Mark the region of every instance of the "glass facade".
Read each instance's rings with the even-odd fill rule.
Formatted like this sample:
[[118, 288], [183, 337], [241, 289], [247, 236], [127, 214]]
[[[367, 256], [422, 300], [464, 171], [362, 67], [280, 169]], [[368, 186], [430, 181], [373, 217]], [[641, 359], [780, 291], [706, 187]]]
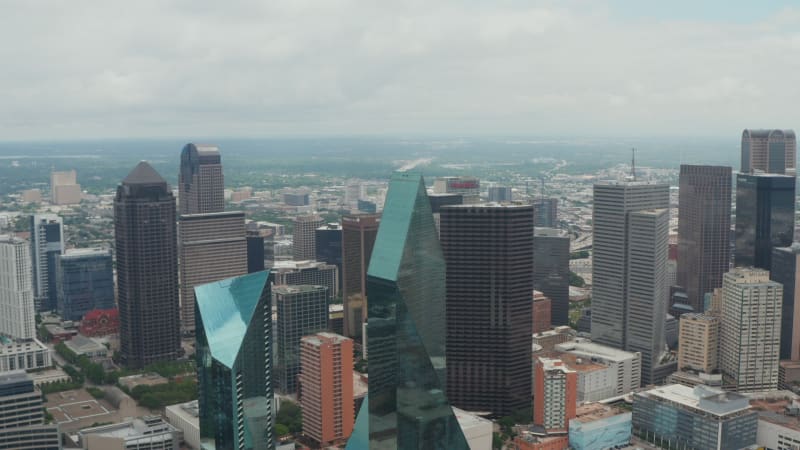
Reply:
[[623, 447], [629, 444], [631, 440], [631, 424], [632, 416], [629, 412], [585, 423], [575, 419], [571, 420], [569, 424], [569, 440], [570, 446], [576, 450], [599, 450]]
[[56, 285], [58, 313], [65, 320], [80, 321], [88, 311], [95, 309], [115, 309], [112, 257], [110, 251], [104, 250], [95, 251], [80, 251], [59, 256], [56, 262]]
[[275, 365], [275, 371], [277, 375], [277, 388], [284, 393], [295, 393], [297, 389], [297, 379], [300, 369], [300, 342], [302, 337], [326, 330], [328, 323], [328, 288], [323, 286], [299, 285], [297, 286], [278, 286], [273, 289], [274, 302], [277, 306], [278, 319], [277, 324], [277, 351]]
[[275, 448], [271, 347], [271, 319], [269, 273], [263, 271], [195, 287], [196, 315], [196, 360], [198, 369], [201, 442], [214, 450], [266, 450]]
[[792, 244], [794, 229], [795, 178], [781, 175], [755, 175], [737, 174], [736, 211], [735, 267], [757, 267], [771, 271], [771, 257], [773, 247], [786, 247]]
[[[392, 177], [367, 276], [368, 307], [369, 391], [369, 400], [360, 412], [348, 449], [432, 449], [465, 450], [469, 448], [445, 395], [445, 266], [422, 176], [412, 172], [401, 172]], [[369, 421], [363, 420], [363, 414], [369, 414]]]
[[686, 449], [738, 449], [747, 447], [756, 443], [756, 437], [758, 417], [756, 412], [746, 409], [721, 416], [714, 414], [710, 411], [681, 405], [665, 399], [638, 394], [634, 396], [632, 420], [634, 434], [645, 440], [667, 448]]

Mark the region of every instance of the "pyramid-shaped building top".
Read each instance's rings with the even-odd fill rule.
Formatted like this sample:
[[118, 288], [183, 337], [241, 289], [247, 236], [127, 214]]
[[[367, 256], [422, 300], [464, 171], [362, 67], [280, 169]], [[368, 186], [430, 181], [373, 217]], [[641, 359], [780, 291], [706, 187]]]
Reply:
[[210, 351], [212, 357], [227, 367], [232, 369], [243, 342], [252, 317], [268, 279], [269, 271], [263, 271], [211, 283], [195, 287], [196, 303]]

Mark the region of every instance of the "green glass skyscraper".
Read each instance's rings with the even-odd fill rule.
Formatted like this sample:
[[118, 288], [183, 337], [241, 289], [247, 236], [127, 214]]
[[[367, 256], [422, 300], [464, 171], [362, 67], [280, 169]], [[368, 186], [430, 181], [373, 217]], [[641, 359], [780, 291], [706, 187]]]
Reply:
[[269, 450], [275, 448], [271, 348], [271, 314], [268, 272], [262, 271], [195, 287], [196, 316], [196, 357], [199, 384], [200, 434], [204, 448], [219, 450]]
[[468, 450], [468, 445], [445, 394], [446, 363], [445, 354], [445, 261], [439, 244], [429, 201], [422, 176], [412, 172], [400, 172], [392, 177], [367, 275], [369, 376], [369, 398], [362, 407], [347, 449], [429, 449]]

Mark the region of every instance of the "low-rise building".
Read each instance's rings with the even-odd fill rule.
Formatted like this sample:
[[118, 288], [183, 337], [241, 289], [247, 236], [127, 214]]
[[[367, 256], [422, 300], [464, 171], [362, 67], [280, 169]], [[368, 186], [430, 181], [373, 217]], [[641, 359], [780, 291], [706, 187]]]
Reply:
[[576, 450], [600, 450], [623, 447], [631, 442], [632, 413], [612, 406], [599, 403], [590, 403], [578, 407], [575, 418], [569, 422], [569, 441], [570, 447]]
[[756, 441], [758, 446], [770, 449], [800, 449], [800, 397], [788, 391], [771, 391], [769, 392], [749, 394], [751, 408], [758, 414], [758, 424]]
[[179, 430], [165, 421], [159, 416], [146, 416], [141, 418], [131, 419], [119, 423], [83, 429], [78, 432], [78, 439], [82, 449], [87, 450], [178, 450], [181, 439]]
[[103, 310], [97, 309], [88, 312], [84, 315], [79, 328], [80, 334], [91, 337], [104, 336], [119, 333], [119, 313], [117, 308]]
[[71, 339], [65, 342], [66, 347], [76, 354], [78, 356], [85, 356], [91, 359], [103, 359], [108, 357], [108, 348], [91, 338], [78, 334]]
[[625, 395], [639, 388], [641, 383], [641, 354], [637, 352], [630, 352], [591, 342], [586, 339], [579, 338], [574, 340], [555, 345], [554, 350], [560, 353], [568, 353], [580, 359], [581, 364], [588, 363], [608, 366], [604, 371], [597, 370], [585, 371], [583, 385], [579, 388], [584, 398], [580, 401], [596, 401]]
[[548, 352], [554, 349], [555, 345], [573, 340], [576, 334], [575, 330], [567, 326], [558, 326], [551, 330], [544, 331], [539, 333], [534, 333], [532, 337], [533, 344], [541, 347], [541, 351]]
[[492, 442], [493, 423], [486, 419], [469, 413], [460, 409], [453, 407], [452, 409], [455, 416], [467, 441], [470, 449], [478, 450], [491, 448]]
[[17, 370], [33, 370], [46, 368], [52, 366], [51, 352], [44, 344], [37, 340], [33, 339], [28, 341], [0, 341], [0, 369], [0, 373]]
[[165, 413], [167, 421], [176, 428], [182, 431], [183, 435], [183, 442], [194, 450], [200, 450], [201, 447], [199, 425], [199, 402], [196, 400], [185, 403], [172, 405], [165, 407]]
[[634, 435], [660, 446], [667, 446], [671, 448], [689, 448], [726, 450], [731, 449], [741, 449], [755, 444], [758, 422], [758, 415], [750, 406], [748, 397], [740, 394], [703, 386], [692, 388], [674, 383], [634, 394], [632, 421]]

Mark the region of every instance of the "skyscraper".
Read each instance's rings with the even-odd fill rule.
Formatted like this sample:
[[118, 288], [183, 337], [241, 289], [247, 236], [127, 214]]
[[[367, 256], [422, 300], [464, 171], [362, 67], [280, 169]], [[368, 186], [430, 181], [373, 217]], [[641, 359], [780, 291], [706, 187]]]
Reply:
[[344, 334], [349, 337], [356, 338], [362, 336], [362, 324], [365, 317], [367, 308], [366, 275], [378, 230], [381, 216], [377, 214], [368, 215], [346, 215], [342, 217], [342, 293], [344, 308]]
[[445, 315], [445, 262], [437, 238], [431, 210], [422, 175], [411, 172], [394, 173], [391, 180], [367, 278], [369, 300], [369, 395], [361, 409], [348, 448], [393, 448], [401, 450], [425, 448], [445, 448], [449, 450], [468, 450], [468, 445], [446, 396]]
[[300, 341], [302, 337], [326, 330], [328, 325], [328, 288], [324, 286], [298, 285], [296, 286], [276, 286], [272, 289], [273, 301], [277, 308], [277, 348], [274, 372], [277, 376], [276, 385], [281, 392], [288, 394], [295, 393], [297, 389], [297, 379], [300, 369]]
[[142, 367], [152, 362], [175, 359], [180, 353], [180, 336], [176, 215], [175, 199], [166, 182], [147, 162], [141, 161], [118, 186], [114, 204], [115, 242], [119, 315], [120, 319], [120, 353], [123, 363], [130, 367]]
[[789, 247], [774, 248], [772, 257], [773, 268], [770, 274], [770, 279], [783, 285], [780, 341], [780, 359], [785, 360], [791, 359], [796, 361], [800, 360], [800, 284], [800, 243], [794, 243]]
[[55, 266], [58, 255], [64, 254], [63, 220], [55, 214], [37, 214], [30, 217], [30, 231], [31, 259], [33, 279], [34, 303], [37, 312], [54, 310], [56, 306], [56, 291], [55, 287], [56, 277]]
[[538, 198], [533, 201], [534, 209], [534, 223], [535, 227], [557, 228], [558, 224], [558, 198]]
[[795, 192], [795, 177], [779, 175], [754, 175], [738, 174], [736, 192], [735, 267], [755, 267], [771, 270], [772, 248], [777, 247], [787, 247], [792, 244], [794, 232]]
[[302, 338], [300, 343], [301, 369], [299, 376], [300, 396], [303, 418], [303, 433], [313, 439], [322, 446], [329, 445], [349, 437], [352, 431], [355, 419], [353, 389], [353, 341], [348, 338], [328, 332], [320, 332]]
[[710, 166], [680, 165], [679, 192], [677, 284], [685, 289], [690, 306], [697, 312], [703, 312], [704, 295], [722, 286], [722, 275], [728, 271], [730, 260], [731, 186], [731, 167]]
[[472, 176], [447, 176], [438, 178], [434, 181], [434, 192], [438, 194], [449, 193], [462, 195], [462, 199], [464, 204], [472, 204], [480, 202], [480, 182], [479, 178]]
[[796, 148], [796, 138], [793, 130], [764, 129], [745, 129], [742, 134], [741, 149], [741, 172], [746, 175], [757, 171], [775, 174], [794, 174], [795, 170]]
[[678, 366], [679, 370], [689, 369], [709, 374], [718, 369], [719, 331], [720, 326], [719, 318], [715, 316], [695, 313], [687, 313], [680, 317], [678, 356]]
[[664, 327], [668, 294], [665, 276], [667, 259], [669, 214], [669, 186], [639, 182], [608, 182], [594, 185], [593, 231], [593, 287], [591, 332], [593, 341], [625, 350], [642, 352], [642, 383], [647, 384], [659, 381], [669, 369], [658, 364], [666, 350]]
[[486, 204], [446, 206], [441, 209], [441, 244], [446, 263], [447, 359], [447, 394], [453, 405], [465, 410], [490, 412], [500, 417], [530, 408], [532, 365], [531, 355], [533, 270], [533, 211], [531, 205], [510, 205]]
[[101, 309], [105, 310], [115, 308], [113, 268], [112, 256], [110, 250], [104, 249], [72, 249], [57, 257], [56, 264], [56, 281], [57, 309], [60, 316], [65, 320], [81, 321], [86, 313], [94, 309]]
[[36, 338], [34, 300], [31, 285], [31, 267], [30, 248], [27, 241], [3, 234], [0, 238], [0, 335], [15, 339], [28, 340]]
[[534, 289], [540, 291], [547, 297], [551, 299], [551, 308], [552, 312], [550, 322], [554, 326], [569, 325], [569, 281], [570, 239], [566, 232], [552, 228], [535, 228], [533, 240], [533, 281]]
[[734, 268], [723, 277], [723, 307], [721, 316], [719, 365], [724, 379], [738, 391], [747, 392], [773, 390], [777, 389], [778, 381], [783, 287], [778, 283], [770, 280], [768, 271], [756, 268]]
[[319, 215], [307, 215], [305, 216], [298, 216], [294, 219], [293, 242], [293, 258], [295, 261], [316, 260], [316, 230], [325, 223]]
[[192, 334], [195, 330], [194, 287], [203, 284], [248, 273], [247, 268], [247, 243], [245, 233], [245, 212], [218, 212], [212, 213], [180, 215], [179, 234], [180, 241], [179, 252], [180, 260], [181, 328], [184, 333]]
[[272, 342], [269, 273], [262, 271], [195, 287], [197, 328], [196, 337], [196, 359], [199, 385], [200, 433], [201, 441], [210, 448], [258, 450], [275, 448], [272, 366]]
[[224, 179], [219, 149], [215, 146], [190, 143], [184, 146], [181, 153], [181, 162], [179, 174], [179, 198], [180, 214], [197, 214], [219, 212], [224, 211]]
[[55, 171], [51, 172], [51, 202], [56, 205], [61, 205], [78, 204], [81, 200], [81, 187], [77, 182], [77, 175], [75, 170], [61, 172]]
[[490, 186], [488, 189], [488, 202], [512, 202], [512, 191], [511, 187], [503, 186]]
[[342, 265], [342, 226], [338, 223], [329, 223], [320, 227], [315, 231], [316, 255], [316, 260], [324, 263], [337, 266], [339, 275], [338, 283], [341, 287]]
[[261, 271], [265, 269], [265, 261], [264, 236], [260, 230], [248, 230], [246, 232], [247, 254], [247, 272], [250, 273]]

